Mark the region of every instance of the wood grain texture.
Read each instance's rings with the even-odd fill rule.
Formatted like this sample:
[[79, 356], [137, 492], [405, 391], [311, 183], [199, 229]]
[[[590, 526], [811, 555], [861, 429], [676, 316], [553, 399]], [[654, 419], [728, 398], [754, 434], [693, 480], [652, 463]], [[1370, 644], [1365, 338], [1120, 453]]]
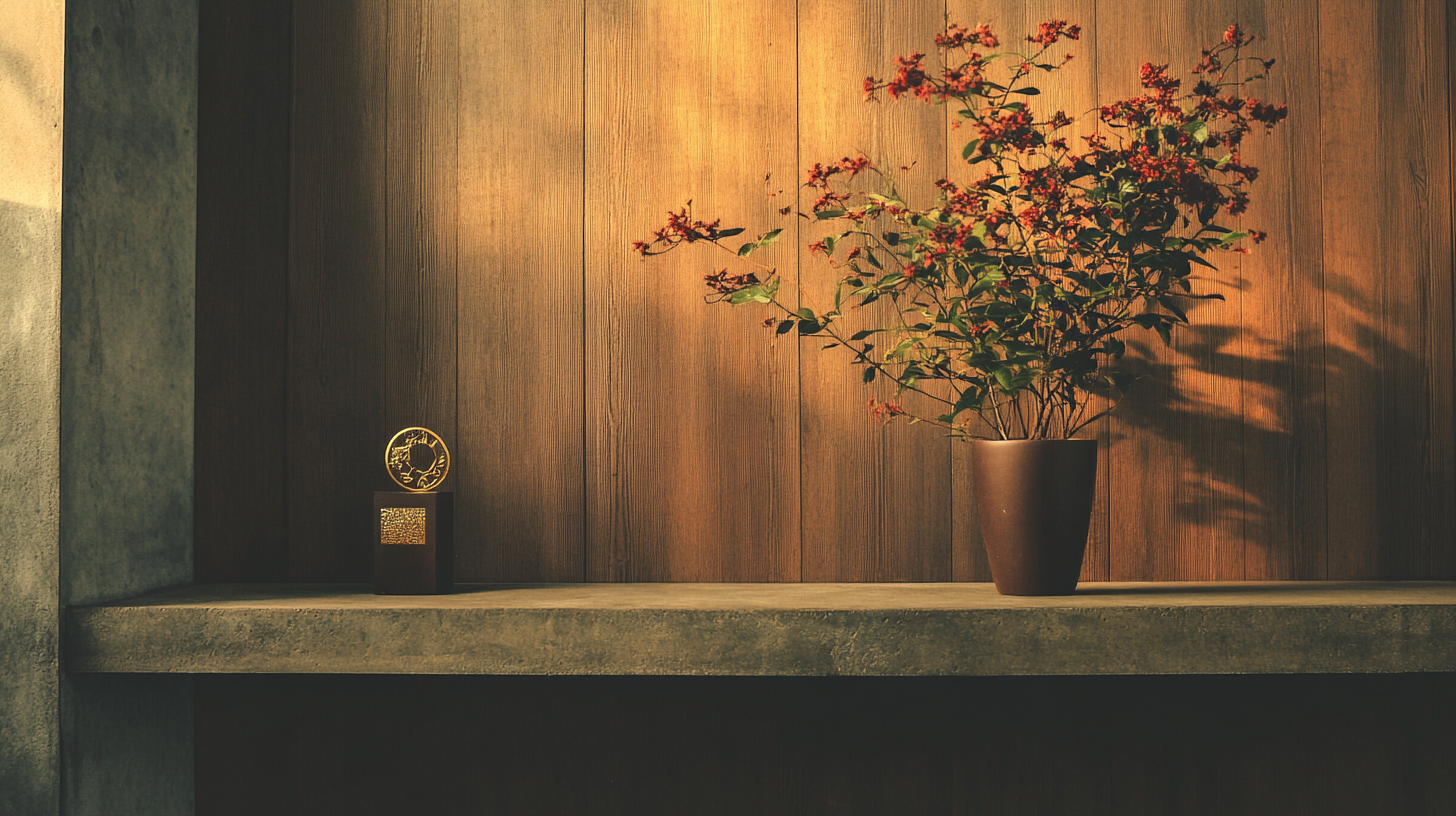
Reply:
[[766, 308], [729, 308], [704, 302], [703, 273], [738, 262], [713, 248], [693, 247], [647, 263], [629, 248], [665, 221], [665, 210], [692, 199], [695, 213], [758, 232], [784, 224], [787, 236], [766, 262], [779, 264], [785, 289], [792, 292], [796, 226], [777, 210], [792, 203], [795, 168], [795, 14], [789, 0], [609, 2], [587, 4], [586, 289], [587, 579], [595, 581], [782, 581], [799, 579], [799, 445], [798, 348], [763, 329]]
[[1238, 356], [1243, 392], [1241, 413], [1244, 475], [1242, 514], [1245, 574], [1272, 581], [1325, 578], [1327, 498], [1323, 248], [1320, 116], [1320, 90], [1318, 5], [1284, 0], [1240, 0], [1240, 22], [1256, 40], [1250, 53], [1278, 60], [1268, 79], [1250, 86], [1250, 95], [1290, 105], [1289, 120], [1271, 134], [1258, 129], [1246, 139], [1241, 152], [1246, 162], [1261, 168], [1239, 228], [1264, 230], [1270, 237], [1241, 259], [1240, 304], [1242, 309]]
[[[459, 39], [458, 0], [428, 0], [387, 6], [385, 253], [383, 323], [384, 346], [380, 449], [398, 430], [421, 425], [442, 434], [448, 447], [457, 445], [456, 411], [457, 227], [457, 96]], [[458, 480], [454, 466], [438, 490], [454, 491]]]
[[460, 20], [459, 153], [460, 284], [458, 297], [460, 360], [457, 532], [457, 579], [463, 581], [581, 581], [584, 568], [583, 242], [583, 25], [584, 7], [580, 0], [555, 2], [464, 4]]
[[294, 22], [293, 184], [290, 233], [288, 470], [290, 579], [294, 580], [367, 581], [372, 575], [370, 504], [373, 490], [383, 488], [382, 435], [386, 273], [386, 3], [360, 0], [332, 0], [297, 4]]
[[283, 580], [288, 576], [286, 449], [290, 93], [292, 0], [215, 0], [199, 7], [198, 102], [198, 157], [195, 448], [195, 578], [198, 582]]
[[1399, 578], [1448, 573], [1451, 555], [1451, 340], [1450, 193], [1439, 188], [1450, 175], [1449, 116], [1444, 72], [1431, 61], [1444, 52], [1445, 27], [1440, 4], [1327, 2], [1321, 5], [1321, 27], [1328, 31], [1356, 25], [1374, 33], [1368, 45], [1349, 55], [1327, 49], [1321, 56], [1324, 205], [1329, 483], [1328, 577], [1352, 575]]
[[[1222, 291], [1227, 301], [1202, 301], [1187, 310], [1194, 325], [1177, 328], [1171, 347], [1165, 348], [1156, 335], [1141, 331], [1129, 337], [1127, 367], [1142, 377], [1113, 413], [1109, 455], [1111, 580], [1137, 575], [1147, 580], [1240, 580], [1244, 579], [1242, 384], [1238, 356], [1241, 298], [1238, 257], [1228, 252], [1211, 259], [1220, 269], [1194, 279], [1194, 292]], [[1097, 51], [1098, 95], [1102, 103], [1141, 94], [1136, 67], [1146, 62], [1169, 65], [1174, 76], [1187, 76], [1202, 47], [1211, 47], [1238, 15], [1236, 0], [1200, 0], [1186, 3], [1143, 2], [1115, 3], [1116, 12], [1100, 14], [1094, 34]]]
[[[802, 512], [802, 581], [947, 581], [953, 575], [951, 441], [933, 430], [896, 423], [881, 428], [865, 408], [868, 398], [895, 400], [893, 384], [862, 385], [860, 368], [851, 366], [843, 349], [820, 351], [824, 342], [809, 338], [801, 344]], [[864, 77], [893, 73], [894, 57], [925, 49], [943, 27], [945, 9], [941, 1], [889, 2], [878, 0], [807, 0], [799, 6], [800, 118], [799, 150], [801, 166], [864, 155], [885, 172], [898, 176], [897, 189], [912, 203], [930, 204], [934, 197], [933, 182], [946, 173], [946, 112], [914, 101], [864, 103], [861, 88]], [[803, 227], [799, 252], [802, 304], [821, 312], [830, 307], [838, 272], [804, 247], [831, 232], [828, 223]], [[892, 317], [892, 303], [869, 306], [864, 317], [849, 311], [841, 329], [852, 334], [872, 320]], [[800, 196], [799, 209], [808, 212], [815, 198], [808, 189]], [[866, 175], [859, 184], [874, 184]]]
[[[942, 110], [911, 102], [862, 104], [859, 81], [890, 70], [894, 55], [928, 49], [943, 16], [997, 25], [1007, 43], [1045, 17], [1067, 17], [1087, 26], [1076, 60], [1038, 101], [1076, 112], [1135, 90], [1139, 63], [1168, 60], [1178, 72], [1235, 17], [1279, 63], [1254, 95], [1290, 104], [1291, 119], [1272, 135], [1250, 134], [1243, 152], [1263, 172], [1241, 224], [1271, 233], [1249, 256], [1220, 256], [1216, 285], [1230, 300], [1199, 307], [1171, 350], [1142, 336], [1144, 381], [1097, 435], [1107, 441], [1083, 579], [1456, 578], [1456, 422], [1454, 418], [1450, 2], [1200, 0], [1196, 2], [768, 0], [740, 3], [372, 3], [218, 3], [204, 6], [200, 137], [197, 574], [201, 580], [368, 580], [367, 494], [385, 483], [377, 450], [395, 427], [420, 420], [455, 436], [461, 580], [985, 580], [967, 454], [923, 427], [875, 427], [856, 371], [819, 342], [772, 341], [758, 324], [766, 312], [702, 304], [702, 272], [734, 263], [689, 250], [645, 263], [627, 249], [680, 201], [756, 231], [777, 225], [806, 165], [863, 151], [891, 171], [918, 158], [901, 187], [923, 199], [959, 149]], [[834, 273], [804, 251], [808, 229], [781, 242], [775, 260], [809, 306], [828, 297]], [[1320, 31], [1368, 31], [1369, 48], [1319, 52]]]

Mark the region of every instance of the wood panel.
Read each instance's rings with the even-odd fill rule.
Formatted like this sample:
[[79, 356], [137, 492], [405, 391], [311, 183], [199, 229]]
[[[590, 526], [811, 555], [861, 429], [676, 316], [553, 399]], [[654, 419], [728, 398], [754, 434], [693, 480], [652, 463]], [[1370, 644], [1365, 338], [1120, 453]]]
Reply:
[[[423, 425], [443, 435], [447, 445], [457, 445], [456, 413], [457, 225], [457, 91], [459, 40], [457, 0], [426, 0], [387, 6], [386, 120], [385, 259], [383, 318], [384, 347], [380, 438], [387, 440], [403, 428]], [[439, 490], [455, 490], [457, 479], [454, 466]]]
[[[1211, 259], [1220, 269], [1194, 281], [1194, 292], [1222, 291], [1227, 301], [1203, 301], [1188, 310], [1194, 326], [1178, 328], [1168, 349], [1151, 332], [1129, 338], [1129, 367], [1142, 377], [1114, 412], [1109, 449], [1111, 580], [1244, 580], [1242, 387], [1239, 359], [1241, 293], [1239, 256], [1229, 253]], [[1214, 45], [1239, 14], [1236, 0], [1200, 0], [1186, 3], [1142, 2], [1117, 3], [1115, 13], [1099, 15], [1095, 32], [1098, 93], [1100, 102], [1140, 95], [1137, 67], [1145, 62], [1167, 63], [1175, 76], [1189, 76], [1202, 48]]]
[[386, 217], [386, 3], [363, 0], [324, 0], [296, 5], [294, 24], [293, 182], [290, 236], [288, 470], [290, 579], [305, 581], [368, 581], [372, 575], [369, 511], [372, 492], [388, 483], [382, 467], [382, 378], [384, 374]]
[[1451, 575], [1452, 474], [1450, 196], [1441, 186], [1450, 180], [1450, 144], [1444, 64], [1444, 4], [1327, 2], [1321, 5], [1321, 30], [1358, 30], [1373, 33], [1360, 48], [1322, 51], [1321, 123], [1324, 154], [1324, 206], [1329, 483], [1328, 577], [1406, 578]]
[[785, 288], [792, 292], [795, 226], [776, 210], [790, 203], [795, 175], [795, 13], [790, 0], [610, 2], [594, 0], [587, 5], [586, 283], [587, 527], [586, 574], [589, 581], [778, 581], [799, 579], [799, 429], [797, 348], [792, 341], [770, 342], [765, 308], [734, 308], [704, 303], [703, 273], [737, 262], [696, 246], [648, 263], [629, 248], [665, 221], [665, 210], [692, 199], [696, 213], [757, 232], [785, 224], [788, 236], [768, 261], [781, 265]]
[[554, 2], [467, 4], [460, 19], [459, 152], [460, 284], [458, 300], [460, 359], [457, 531], [457, 574], [461, 581], [578, 581], [584, 572], [584, 501], [583, 196], [583, 8], [581, 0]]
[[[1142, 337], [1144, 381], [1099, 434], [1108, 441], [1084, 579], [1456, 578], [1456, 431], [1453, 427], [1450, 4], [1205, 0], [1171, 3], [765, 0], [751, 2], [392, 4], [347, 0], [302, 5], [205, 3], [201, 62], [196, 563], [199, 580], [367, 580], [367, 493], [386, 486], [377, 450], [395, 428], [421, 421], [455, 437], [461, 580], [986, 580], [964, 450], [922, 428], [872, 423], [856, 370], [815, 342], [772, 341], [758, 324], [766, 312], [702, 304], [701, 274], [727, 264], [690, 250], [644, 263], [627, 249], [680, 201], [755, 230], [777, 225], [805, 165], [862, 151], [890, 170], [919, 158], [903, 188], [924, 200], [958, 148], [942, 110], [910, 102], [863, 104], [858, 81], [891, 70], [893, 56], [928, 47], [943, 15], [999, 26], [1007, 43], [1044, 17], [1079, 18], [1087, 29], [1076, 60], [1039, 102], [1073, 109], [1136, 91], [1136, 66], [1146, 59], [1184, 64], [1236, 16], [1278, 62], [1270, 82], [1249, 92], [1291, 105], [1291, 120], [1273, 135], [1251, 134], [1244, 151], [1263, 171], [1241, 224], [1271, 233], [1249, 256], [1226, 256], [1214, 281], [1230, 300], [1199, 307], [1172, 349]], [[815, 238], [805, 230], [776, 249], [789, 287], [803, 269], [805, 305], [827, 297], [834, 273], [801, 249]], [[1320, 54], [1316, 31], [1368, 30], [1369, 46]]]
[[1258, 129], [1247, 138], [1241, 152], [1247, 162], [1262, 169], [1239, 228], [1267, 231], [1269, 238], [1241, 259], [1241, 334], [1237, 354], [1242, 387], [1244, 574], [1266, 580], [1324, 579], [1326, 573], [1325, 552], [1327, 505], [1323, 247], [1324, 238], [1320, 213], [1321, 183], [1319, 5], [1285, 0], [1240, 0], [1240, 20], [1255, 40], [1250, 52], [1278, 61], [1267, 79], [1249, 87], [1252, 96], [1290, 104], [1290, 115], [1282, 127], [1269, 135]]
[[214, 0], [199, 7], [198, 100], [198, 138], [195, 453], [195, 577], [197, 581], [284, 580], [288, 575], [287, 528], [287, 353], [290, 93], [292, 0]]
[[[951, 440], [929, 429], [897, 423], [881, 428], [865, 408], [868, 398], [895, 399], [892, 385], [863, 386], [860, 369], [851, 366], [843, 349], [821, 351], [822, 342], [811, 338], [801, 343], [802, 523], [802, 581], [945, 581], [953, 577]], [[946, 110], [908, 101], [866, 104], [861, 96], [863, 78], [893, 73], [894, 57], [925, 49], [943, 28], [945, 8], [941, 0], [805, 0], [799, 7], [800, 116], [799, 147], [801, 167], [863, 154], [883, 170], [901, 176], [897, 188], [910, 201], [928, 204], [934, 197], [933, 182], [946, 173]], [[829, 224], [805, 226], [799, 248], [803, 304], [821, 312], [831, 304], [837, 272], [804, 247], [829, 233]], [[870, 320], [892, 316], [890, 303], [868, 307], [866, 317], [848, 314], [843, 331], [854, 332]], [[814, 198], [805, 193], [798, 202], [807, 213]]]
[[592, 814], [935, 814], [1101, 816], [1188, 814], [1297, 814], [1437, 816], [1456, 808], [1454, 676], [1439, 675], [983, 678], [611, 678], [311, 676], [198, 677], [198, 725], [207, 729], [197, 756], [198, 814], [433, 813]]
[[[1088, 32], [1079, 42], [1065, 41], [1055, 53], [1073, 53], [1074, 61], [1060, 72], [1038, 80], [1036, 85], [1042, 92], [1033, 105], [1033, 112], [1043, 120], [1059, 109], [1078, 122], [1061, 135], [1080, 137], [1097, 131], [1095, 109], [1097, 102], [1095, 37], [1096, 0], [999, 0], [992, 3], [952, 0], [948, 4], [948, 19], [966, 26], [989, 24], [1006, 48], [1020, 50], [1026, 47], [1025, 38], [1043, 21], [1059, 18], [1081, 25]], [[975, 498], [970, 445], [953, 444], [953, 581], [991, 581], [991, 573], [980, 534]], [[1098, 482], [1081, 581], [1107, 581], [1109, 568], [1108, 495], [1111, 487], [1108, 475], [1107, 418], [1085, 428], [1078, 436], [1099, 439]], [[964, 165], [959, 152], [974, 133], [954, 128], [955, 112], [951, 110], [946, 151], [949, 178], [963, 183], [975, 177]], [[1099, 399], [1089, 411], [1101, 410]]]

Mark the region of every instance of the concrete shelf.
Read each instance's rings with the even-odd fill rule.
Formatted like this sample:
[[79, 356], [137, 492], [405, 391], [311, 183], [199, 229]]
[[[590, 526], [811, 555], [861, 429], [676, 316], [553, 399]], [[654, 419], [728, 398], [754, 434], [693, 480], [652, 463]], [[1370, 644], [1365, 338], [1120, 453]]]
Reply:
[[363, 585], [194, 585], [67, 611], [66, 667], [70, 672], [832, 676], [1456, 672], [1456, 582], [1330, 583], [1084, 584], [1075, 597], [1003, 598], [989, 584], [611, 584], [466, 586], [449, 596], [375, 596]]

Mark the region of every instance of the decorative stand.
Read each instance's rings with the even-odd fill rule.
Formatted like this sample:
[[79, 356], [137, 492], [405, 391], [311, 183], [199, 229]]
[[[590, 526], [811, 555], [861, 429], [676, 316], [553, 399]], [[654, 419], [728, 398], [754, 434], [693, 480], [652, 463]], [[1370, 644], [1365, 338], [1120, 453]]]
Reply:
[[453, 592], [453, 492], [376, 492], [374, 504], [375, 539], [375, 595], [446, 594]]

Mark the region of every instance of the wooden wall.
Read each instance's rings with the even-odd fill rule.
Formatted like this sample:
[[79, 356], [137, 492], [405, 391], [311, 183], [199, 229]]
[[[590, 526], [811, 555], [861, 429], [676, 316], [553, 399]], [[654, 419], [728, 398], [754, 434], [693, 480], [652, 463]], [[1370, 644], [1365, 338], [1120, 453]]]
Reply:
[[[894, 55], [927, 48], [944, 17], [993, 24], [1007, 41], [1054, 15], [1085, 25], [1074, 63], [1040, 100], [1075, 113], [1133, 90], [1143, 60], [1187, 66], [1236, 19], [1280, 62], [1260, 95], [1290, 104], [1289, 125], [1270, 138], [1252, 137], [1245, 155], [1263, 170], [1243, 225], [1271, 233], [1251, 256], [1226, 256], [1207, 282], [1229, 298], [1197, 309], [1172, 349], [1139, 342], [1144, 383], [1094, 434], [1106, 444], [1085, 580], [1174, 580], [1456, 578], [1449, 3], [1411, 0], [534, 0], [530, 1], [212, 0], [204, 4], [198, 288], [197, 579], [367, 581], [369, 492], [389, 486], [378, 453], [395, 429], [421, 423], [443, 432], [455, 453], [460, 581], [941, 581], [989, 579], [976, 528], [966, 450], [920, 427], [876, 428], [854, 370], [813, 342], [770, 341], [757, 311], [704, 305], [699, 279], [712, 261], [686, 252], [644, 263], [627, 248], [681, 201], [754, 229], [776, 225], [806, 164], [859, 151], [891, 167], [918, 160], [908, 192], [926, 196], [932, 180], [953, 171], [961, 142], [939, 108], [860, 102], [859, 80], [888, 72]], [[813, 299], [832, 276], [801, 249], [813, 236], [793, 223], [774, 260]]]

